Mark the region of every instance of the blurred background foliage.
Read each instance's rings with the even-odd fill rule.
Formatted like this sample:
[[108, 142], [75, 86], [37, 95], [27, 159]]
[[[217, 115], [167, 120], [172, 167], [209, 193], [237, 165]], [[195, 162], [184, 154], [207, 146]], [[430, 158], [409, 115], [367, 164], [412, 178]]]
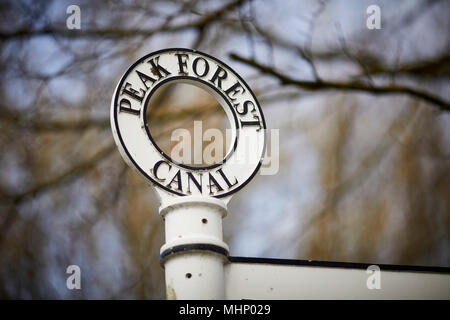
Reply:
[[[274, 1], [252, 0], [210, 1], [39, 1], [0, 1], [0, 165], [0, 298], [54, 298], [58, 299], [111, 298], [151, 299], [164, 297], [164, 276], [158, 261], [159, 248], [163, 243], [163, 225], [158, 213], [158, 200], [153, 190], [124, 163], [113, 141], [109, 122], [109, 107], [113, 91], [126, 68], [143, 55], [167, 47], [195, 48], [221, 59], [243, 76], [257, 95], [263, 109], [269, 129], [280, 129], [279, 171], [276, 175], [259, 176], [231, 200], [223, 230], [232, 255], [418, 265], [450, 266], [450, 115], [449, 2], [444, 0], [384, 1]], [[211, 119], [220, 127], [221, 112], [205, 112], [215, 110], [215, 101], [200, 96], [187, 99], [185, 94], [167, 88], [153, 102], [155, 129], [162, 135], [181, 125], [189, 126], [193, 119]], [[82, 290], [67, 290], [65, 269], [72, 264], [80, 265], [82, 272]], [[370, 30], [366, 27], [367, 7], [372, 4], [380, 5], [382, 29]], [[81, 30], [66, 29], [67, 7], [75, 3], [81, 8]], [[180, 110], [169, 106], [181, 103], [187, 108]]]

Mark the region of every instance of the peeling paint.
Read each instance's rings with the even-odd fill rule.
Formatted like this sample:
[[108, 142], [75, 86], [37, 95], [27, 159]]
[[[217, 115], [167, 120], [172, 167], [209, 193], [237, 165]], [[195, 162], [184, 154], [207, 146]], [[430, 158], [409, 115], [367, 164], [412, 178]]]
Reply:
[[167, 285], [166, 290], [166, 300], [177, 300], [176, 292], [175, 291], [173, 287], [169, 285]]

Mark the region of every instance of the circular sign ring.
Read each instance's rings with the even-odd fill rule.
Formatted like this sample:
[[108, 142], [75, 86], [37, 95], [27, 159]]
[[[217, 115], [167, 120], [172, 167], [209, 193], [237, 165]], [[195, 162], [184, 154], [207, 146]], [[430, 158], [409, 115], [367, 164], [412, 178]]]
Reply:
[[[223, 93], [211, 84], [201, 79], [189, 76], [176, 76], [163, 80], [157, 84], [149, 94], [148, 94], [141, 112], [141, 116], [150, 139], [157, 149], [168, 161], [186, 169], [197, 170], [209, 170], [218, 167], [230, 157], [236, 148], [239, 134], [239, 123], [236, 114], [232, 110], [232, 105], [226, 98]], [[157, 90], [168, 83], [183, 83], [190, 84], [203, 89], [216, 99], [224, 110], [231, 125], [232, 135], [232, 143], [224, 158], [218, 163], [207, 166], [190, 166], [186, 164], [175, 161], [160, 148], [152, 137], [146, 115], [148, 107], [149, 107], [151, 98]]]
[[[125, 72], [115, 90], [111, 105], [111, 124], [114, 138], [122, 156], [129, 165], [149, 182], [167, 194], [180, 196], [195, 195], [212, 196], [218, 198], [229, 196], [241, 189], [255, 176], [261, 165], [266, 145], [265, 121], [260, 105], [250, 88], [240, 76], [226, 64], [211, 56], [194, 50], [178, 48], [161, 50], [148, 54], [137, 61]], [[152, 137], [146, 117], [147, 109], [151, 98], [158, 89], [171, 82], [176, 83], [187, 83], [204, 89], [216, 99], [225, 111], [232, 128], [232, 142], [222, 162], [202, 167], [196, 167], [176, 162], [161, 150]]]

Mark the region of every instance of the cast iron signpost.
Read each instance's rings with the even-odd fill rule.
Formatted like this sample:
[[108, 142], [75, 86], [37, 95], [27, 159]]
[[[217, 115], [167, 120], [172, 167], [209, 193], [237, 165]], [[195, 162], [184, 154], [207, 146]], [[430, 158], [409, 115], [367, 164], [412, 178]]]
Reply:
[[[166, 243], [162, 246], [160, 258], [166, 272], [166, 290], [168, 298], [213, 299], [225, 299], [224, 265], [227, 261], [229, 249], [222, 239], [222, 219], [227, 213], [226, 206], [232, 195], [246, 185], [255, 175], [260, 167], [265, 148], [265, 123], [262, 111], [254, 94], [242, 78], [228, 66], [215, 58], [201, 52], [185, 49], [167, 49], [152, 53], [140, 59], [127, 70], [121, 79], [115, 91], [111, 106], [111, 122], [113, 134], [121, 154], [127, 163], [156, 188], [161, 200], [160, 212], [165, 222], [165, 235]], [[196, 167], [175, 161], [158, 147], [151, 134], [147, 120], [146, 111], [152, 96], [158, 89], [167, 84], [180, 82], [195, 85], [209, 92], [222, 106], [231, 124], [231, 131], [232, 142], [223, 160], [213, 165], [202, 167]]]
[[[264, 117], [257, 99], [243, 79], [227, 65], [211, 56], [194, 50], [176, 48], [157, 51], [138, 60], [124, 74], [115, 90], [111, 105], [111, 123], [113, 135], [122, 157], [133, 169], [155, 187], [160, 199], [160, 213], [165, 223], [165, 244], [161, 247], [160, 260], [165, 270], [167, 299], [337, 299], [380, 298], [385, 299], [408, 298], [450, 298], [450, 274], [448, 268], [436, 268], [383, 265], [375, 268], [381, 269], [382, 278], [377, 280], [376, 289], [369, 285], [367, 271], [374, 266], [362, 264], [229, 257], [229, 248], [222, 238], [222, 219], [227, 215], [227, 204], [233, 194], [241, 189], [255, 176], [262, 162], [266, 142]], [[151, 98], [158, 89], [169, 83], [186, 83], [200, 87], [212, 95], [224, 109], [232, 128], [230, 145], [222, 162], [202, 167], [193, 166], [175, 161], [156, 144], [147, 121], [147, 109]]]

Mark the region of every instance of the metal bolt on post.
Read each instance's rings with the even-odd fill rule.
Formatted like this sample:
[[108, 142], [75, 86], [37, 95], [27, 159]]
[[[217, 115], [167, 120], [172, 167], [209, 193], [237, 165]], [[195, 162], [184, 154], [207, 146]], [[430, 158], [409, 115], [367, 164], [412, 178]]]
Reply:
[[227, 214], [226, 205], [220, 200], [210, 197], [188, 196], [169, 201], [160, 207], [160, 213], [165, 222], [165, 243], [161, 249], [160, 260], [165, 269], [166, 285], [166, 295], [168, 299], [225, 299], [224, 265], [227, 261], [229, 249], [222, 236], [222, 220]]

